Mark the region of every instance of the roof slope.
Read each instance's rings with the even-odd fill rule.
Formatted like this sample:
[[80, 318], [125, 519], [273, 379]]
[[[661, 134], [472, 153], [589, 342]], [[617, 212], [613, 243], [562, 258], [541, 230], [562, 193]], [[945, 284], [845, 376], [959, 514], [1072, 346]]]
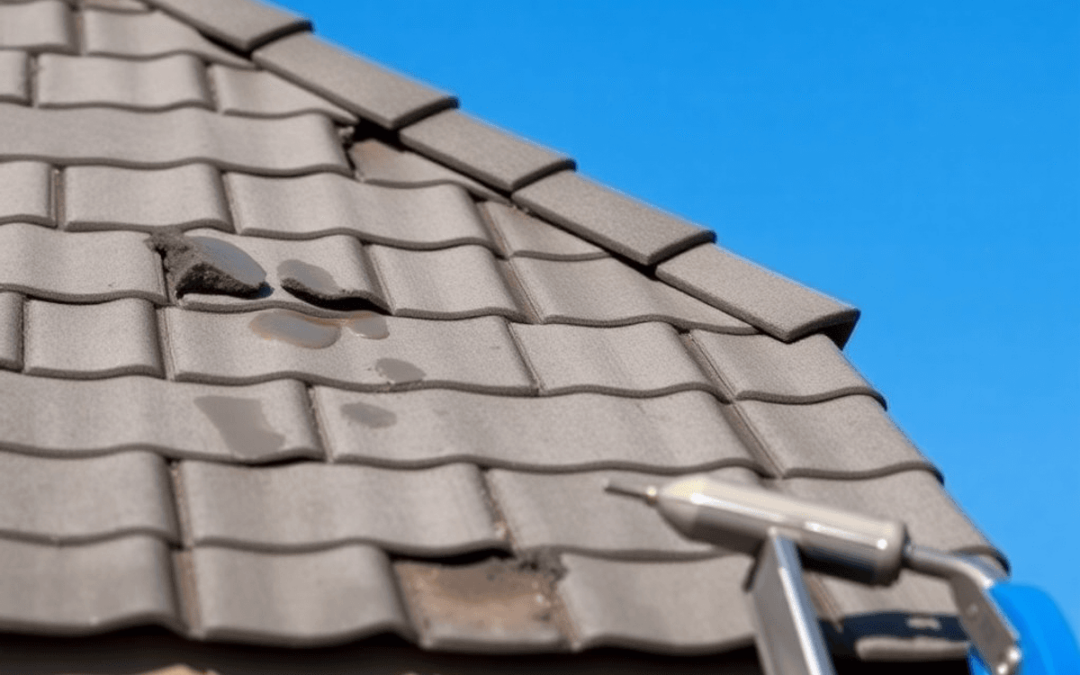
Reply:
[[[625, 472], [664, 477], [700, 471], [907, 522], [916, 543], [1003, 558], [949, 500], [937, 472], [886, 415], [883, 398], [840, 353], [859, 312], [714, 246], [712, 233], [576, 174], [573, 160], [458, 112], [456, 99], [317, 39], [303, 18], [247, 0], [102, 0], [32, 0], [0, 6], [0, 180], [0, 375], [0, 628], [11, 634], [89, 636], [134, 626], [161, 626], [189, 641], [315, 647], [393, 635], [433, 652], [523, 653], [622, 648], [664, 654], [739, 653], [754, 637], [740, 592], [750, 559], [683, 539], [644, 506], [603, 494], [604, 478]], [[836, 648], [870, 660], [958, 658], [965, 652], [948, 594], [940, 583], [909, 574], [891, 589], [871, 589], [813, 576], [808, 581]]]

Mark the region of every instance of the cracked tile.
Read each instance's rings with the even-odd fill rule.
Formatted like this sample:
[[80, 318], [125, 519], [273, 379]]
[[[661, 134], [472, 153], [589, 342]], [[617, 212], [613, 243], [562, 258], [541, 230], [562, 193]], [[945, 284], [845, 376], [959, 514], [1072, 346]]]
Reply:
[[41, 108], [65, 108], [91, 106], [106, 106], [136, 110], [159, 111], [188, 106], [212, 108], [204, 77], [204, 67], [198, 59], [190, 55], [182, 54], [141, 61], [98, 57], [53, 55], [46, 54], [39, 57], [37, 75], [37, 101]]

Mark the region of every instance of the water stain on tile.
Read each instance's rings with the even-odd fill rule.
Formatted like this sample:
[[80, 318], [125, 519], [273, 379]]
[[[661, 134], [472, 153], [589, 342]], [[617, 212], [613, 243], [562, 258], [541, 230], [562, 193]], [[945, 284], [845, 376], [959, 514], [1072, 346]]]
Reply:
[[273, 430], [263, 411], [261, 402], [254, 399], [247, 399], [225, 396], [204, 396], [195, 398], [194, 403], [213, 423], [230, 449], [236, 456], [244, 458], [258, 458], [282, 447], [285, 441], [285, 436]]
[[389, 330], [385, 317], [379, 314], [367, 311], [362, 311], [355, 314], [347, 321], [346, 326], [354, 333], [362, 337], [370, 339], [386, 339], [389, 335]]
[[413, 364], [402, 360], [391, 358], [383, 358], [376, 361], [375, 366], [376, 371], [383, 377], [393, 384], [399, 384], [420, 381], [426, 376], [425, 372]]
[[275, 309], [262, 312], [255, 316], [249, 323], [251, 330], [265, 339], [276, 340], [311, 349], [321, 349], [329, 347], [337, 341], [341, 331], [337, 320], [312, 317], [288, 310]]
[[283, 288], [299, 298], [316, 304], [337, 301], [345, 292], [336, 281], [330, 272], [316, 265], [295, 259], [289, 259], [280, 263], [277, 269], [277, 273]]
[[376, 406], [360, 402], [355, 402], [341, 406], [341, 412], [348, 418], [356, 421], [365, 426], [372, 428], [384, 428], [392, 426], [397, 422], [397, 415], [392, 411]]
[[190, 293], [224, 294], [245, 297], [254, 297], [264, 290], [266, 278], [265, 270], [250, 256], [236, 245], [210, 237], [193, 236], [189, 237], [176, 231], [159, 231], [150, 236], [147, 244], [163, 257], [166, 273], [177, 297]]

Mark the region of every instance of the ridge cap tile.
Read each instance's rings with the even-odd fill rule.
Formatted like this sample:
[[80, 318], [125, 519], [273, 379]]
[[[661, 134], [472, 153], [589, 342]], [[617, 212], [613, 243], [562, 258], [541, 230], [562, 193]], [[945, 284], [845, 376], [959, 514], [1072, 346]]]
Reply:
[[264, 0], [147, 0], [153, 5], [189, 23], [201, 32], [218, 40], [241, 52], [250, 52], [267, 43], [295, 32], [312, 30], [312, 22], [306, 18], [282, 7]]

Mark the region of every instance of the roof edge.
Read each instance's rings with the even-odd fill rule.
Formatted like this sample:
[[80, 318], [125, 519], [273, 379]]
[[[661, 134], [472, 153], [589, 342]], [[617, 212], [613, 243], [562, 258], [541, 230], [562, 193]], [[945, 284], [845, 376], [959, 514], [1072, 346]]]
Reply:
[[264, 45], [280, 38], [294, 33], [313, 30], [313, 23], [307, 18], [265, 1], [253, 0], [172, 0], [146, 0], [153, 6], [190, 24], [201, 32], [234, 49], [247, 54]]

